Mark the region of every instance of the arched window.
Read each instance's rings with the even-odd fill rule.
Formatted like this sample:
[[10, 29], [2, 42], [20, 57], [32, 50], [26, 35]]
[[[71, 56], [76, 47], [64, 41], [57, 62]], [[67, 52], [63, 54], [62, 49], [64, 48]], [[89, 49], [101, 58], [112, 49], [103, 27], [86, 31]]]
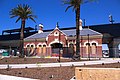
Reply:
[[46, 47], [46, 45], [43, 45], [43, 47]]
[[40, 42], [38, 45], [37, 43], [37, 48], [41, 48], [42, 46], [42, 44]]
[[54, 34], [54, 36], [59, 36], [59, 33], [61, 32], [55, 31]]
[[46, 45], [43, 45], [43, 53], [46, 53]]
[[91, 49], [92, 53], [92, 54], [96, 54], [96, 43], [92, 43], [92, 51]]
[[90, 43], [86, 43], [86, 54], [90, 54], [91, 50], [90, 49]]
[[27, 44], [26, 47], [29, 48], [30, 46], [31, 45]]
[[42, 45], [40, 44], [37, 45], [38, 50], [38, 54], [41, 54], [42, 52]]
[[31, 48], [35, 48], [35, 44], [31, 44], [30, 46]]
[[34, 46], [35, 45], [31, 45], [32, 49]]
[[42, 47], [42, 45], [38, 45], [38, 47]]

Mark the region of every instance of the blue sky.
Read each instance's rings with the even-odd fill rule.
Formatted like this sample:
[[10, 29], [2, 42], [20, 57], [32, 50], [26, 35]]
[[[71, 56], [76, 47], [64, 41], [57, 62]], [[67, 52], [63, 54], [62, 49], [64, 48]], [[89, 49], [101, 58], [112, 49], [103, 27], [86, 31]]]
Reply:
[[[32, 9], [34, 13], [37, 17], [35, 20], [36, 20], [36, 23], [32, 22], [31, 20], [27, 20], [26, 25], [27, 28], [29, 26], [34, 28], [36, 26], [34, 25], [39, 25], [39, 23], [42, 23], [44, 25], [44, 29], [51, 29], [55, 28], [57, 22], [59, 22], [59, 24], [60, 28], [65, 27], [71, 27], [75, 26], [75, 14], [72, 10], [72, 8], [65, 12], [67, 5], [63, 5], [61, 1], [63, 0], [0, 0], [0, 16], [0, 34], [1, 34], [3, 30], [11, 29], [20, 28], [21, 22], [15, 23], [16, 18], [10, 18], [9, 11], [13, 8], [17, 6], [19, 4], [28, 4]], [[109, 24], [109, 17], [108, 19], [109, 14], [113, 14], [112, 15], [116, 23], [120, 23], [120, 0], [98, 0], [97, 2], [93, 2], [84, 4], [81, 5], [81, 19], [85, 19], [86, 21], [86, 25], [92, 25], [105, 24]]]

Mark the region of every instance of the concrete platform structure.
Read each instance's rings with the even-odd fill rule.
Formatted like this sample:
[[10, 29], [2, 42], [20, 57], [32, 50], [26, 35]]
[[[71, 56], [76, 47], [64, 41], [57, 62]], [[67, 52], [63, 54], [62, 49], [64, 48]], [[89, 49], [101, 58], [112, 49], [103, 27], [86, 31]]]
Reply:
[[75, 74], [76, 80], [120, 80], [120, 68], [84, 68], [76, 67], [75, 72]]

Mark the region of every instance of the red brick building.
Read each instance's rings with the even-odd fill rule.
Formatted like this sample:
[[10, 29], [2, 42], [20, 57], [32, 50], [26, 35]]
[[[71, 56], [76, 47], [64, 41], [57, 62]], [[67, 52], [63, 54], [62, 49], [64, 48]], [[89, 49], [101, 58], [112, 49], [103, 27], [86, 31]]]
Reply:
[[[39, 25], [40, 29], [38, 32], [38, 33], [32, 35], [24, 39], [24, 47], [26, 51], [26, 55], [30, 56], [35, 55], [42, 57], [51, 56], [49, 57], [55, 56], [59, 56], [59, 52], [62, 57], [72, 57], [74, 55], [76, 48], [76, 29], [69, 28], [61, 29], [58, 28], [58, 24], [55, 29], [51, 31], [47, 30], [49, 31], [43, 31], [43, 25], [39, 24], [41, 25]], [[82, 28], [82, 26], [80, 26], [80, 53], [81, 57], [102, 57], [102, 34], [91, 29], [87, 28]]]

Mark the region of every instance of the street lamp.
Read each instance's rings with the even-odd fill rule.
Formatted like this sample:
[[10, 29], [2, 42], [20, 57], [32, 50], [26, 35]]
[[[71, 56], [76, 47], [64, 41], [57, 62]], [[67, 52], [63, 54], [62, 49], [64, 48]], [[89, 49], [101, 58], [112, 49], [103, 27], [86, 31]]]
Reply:
[[60, 31], [59, 34], [59, 63], [60, 61], [60, 46], [61, 48], [60, 41]]
[[[61, 49], [60, 40], [60, 30], [59, 32], [59, 38], [58, 36], [59, 40], [59, 47], [58, 45], [59, 49], [59, 60], [58, 60], [60, 63], [60, 47]], [[58, 21], [56, 27], [58, 27], [59, 29]]]
[[81, 49], [80, 47], [81, 51], [80, 49], [81, 53], [81, 59], [83, 56], [83, 46], [82, 42], [83, 40], [81, 35]]
[[36, 49], [37, 51], [37, 39], [35, 39], [35, 56], [37, 54]]
[[89, 38], [89, 34], [87, 35], [88, 37], [88, 57], [90, 61], [90, 47]]

